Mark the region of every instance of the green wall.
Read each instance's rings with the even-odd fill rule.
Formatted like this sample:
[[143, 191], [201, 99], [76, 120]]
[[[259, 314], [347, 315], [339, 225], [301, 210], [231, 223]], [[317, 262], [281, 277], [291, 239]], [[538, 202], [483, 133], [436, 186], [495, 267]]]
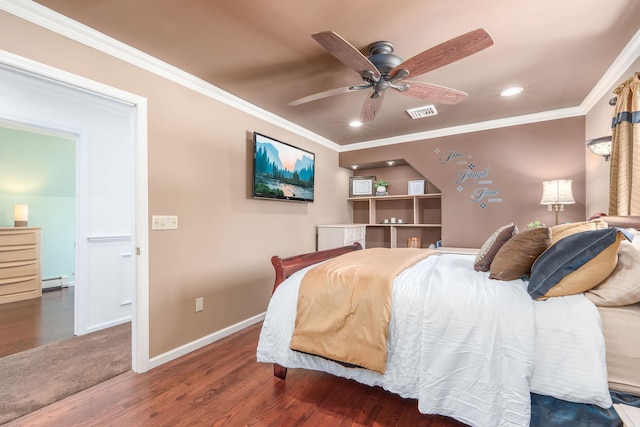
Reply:
[[0, 127], [0, 226], [14, 226], [14, 204], [27, 204], [29, 208], [28, 226], [42, 227], [42, 259], [41, 270], [43, 279], [68, 276], [70, 281], [74, 281], [75, 259], [75, 196], [76, 146], [75, 139], [71, 137], [52, 136], [11, 127]]

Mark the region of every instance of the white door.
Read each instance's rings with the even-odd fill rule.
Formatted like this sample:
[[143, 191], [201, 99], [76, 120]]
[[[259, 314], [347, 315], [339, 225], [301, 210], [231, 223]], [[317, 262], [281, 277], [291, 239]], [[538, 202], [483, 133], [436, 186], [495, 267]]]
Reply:
[[25, 125], [65, 132], [77, 137], [76, 215], [75, 334], [80, 335], [132, 320], [136, 278], [135, 247], [135, 106], [68, 85], [59, 83], [8, 67], [0, 66], [0, 118]]

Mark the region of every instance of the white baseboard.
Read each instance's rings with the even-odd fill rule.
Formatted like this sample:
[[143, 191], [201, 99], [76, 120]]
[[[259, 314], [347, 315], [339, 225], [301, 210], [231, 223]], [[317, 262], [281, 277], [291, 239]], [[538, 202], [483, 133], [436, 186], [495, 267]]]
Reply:
[[152, 369], [173, 360], [199, 349], [205, 346], [215, 342], [232, 334], [264, 320], [266, 312], [235, 324], [177, 348], [157, 356], [150, 359], [149, 364], [149, 369]]
[[128, 322], [132, 322], [132, 316], [126, 316], [118, 319], [113, 320], [94, 325], [87, 327], [87, 331], [84, 333], [86, 334], [122, 324]]

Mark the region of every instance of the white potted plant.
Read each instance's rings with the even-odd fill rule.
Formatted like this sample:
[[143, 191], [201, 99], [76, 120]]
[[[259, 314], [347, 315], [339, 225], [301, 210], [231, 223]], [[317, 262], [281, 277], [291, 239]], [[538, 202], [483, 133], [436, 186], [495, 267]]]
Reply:
[[387, 195], [387, 188], [389, 185], [388, 181], [384, 179], [379, 179], [374, 182], [374, 184], [376, 188], [376, 195]]

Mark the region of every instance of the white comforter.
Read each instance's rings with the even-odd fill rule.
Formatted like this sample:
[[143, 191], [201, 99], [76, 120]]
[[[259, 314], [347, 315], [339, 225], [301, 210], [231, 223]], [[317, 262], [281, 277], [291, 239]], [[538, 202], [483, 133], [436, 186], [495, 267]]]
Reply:
[[394, 282], [392, 315], [389, 336], [387, 369], [384, 375], [363, 369], [349, 368], [322, 358], [291, 351], [289, 345], [294, 327], [299, 282], [308, 268], [296, 273], [278, 287], [270, 302], [257, 348], [257, 359], [261, 362], [276, 363], [289, 368], [303, 368], [323, 371], [370, 385], [376, 385], [404, 397], [418, 399], [418, 408], [422, 413], [447, 415], [474, 426], [528, 426], [530, 418], [530, 391], [581, 403], [593, 403], [603, 407], [612, 406], [607, 386], [604, 346], [599, 315], [595, 307], [581, 295], [553, 299], [543, 302], [534, 302], [527, 293], [525, 282], [518, 280], [505, 282], [488, 279], [488, 274], [473, 271], [473, 256], [446, 254], [427, 258], [401, 273]]

